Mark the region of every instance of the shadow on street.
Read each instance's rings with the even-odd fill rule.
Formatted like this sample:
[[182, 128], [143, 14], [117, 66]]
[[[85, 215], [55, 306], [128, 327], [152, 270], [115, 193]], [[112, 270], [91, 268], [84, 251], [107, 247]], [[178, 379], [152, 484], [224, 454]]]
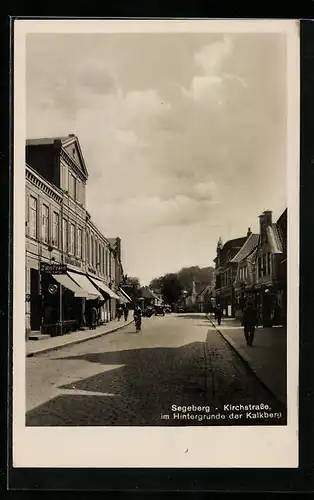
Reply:
[[[203, 342], [196, 342], [177, 348], [166, 348], [162, 347], [137, 349], [108, 352], [87, 353], [82, 355], [54, 358], [59, 361], [76, 360], [86, 361], [104, 365], [104, 372], [67, 385], [58, 387], [61, 394], [40, 406], [28, 412], [26, 416], [26, 425], [30, 426], [79, 425], [121, 425], [185, 425], [187, 423], [164, 421], [160, 418], [162, 413], [170, 413], [171, 405], [206, 404], [206, 368]], [[80, 391], [80, 394], [73, 394], [73, 391]], [[86, 395], [81, 393], [86, 390]]]

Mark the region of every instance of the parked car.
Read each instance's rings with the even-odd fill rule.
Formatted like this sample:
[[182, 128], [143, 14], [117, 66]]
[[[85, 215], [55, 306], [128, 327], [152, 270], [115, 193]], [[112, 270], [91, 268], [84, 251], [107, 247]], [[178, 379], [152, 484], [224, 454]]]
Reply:
[[177, 313], [182, 313], [186, 312], [184, 308], [180, 306], [181, 307], [178, 307], [177, 311], [179, 312]]
[[143, 316], [146, 317], [151, 317], [154, 313], [154, 308], [152, 307], [147, 307], [143, 312]]
[[166, 306], [165, 307], [165, 313], [169, 314], [170, 312], [171, 314], [172, 310], [170, 306], [168, 305]]
[[155, 316], [160, 315], [165, 316], [165, 310], [164, 306], [155, 306]]

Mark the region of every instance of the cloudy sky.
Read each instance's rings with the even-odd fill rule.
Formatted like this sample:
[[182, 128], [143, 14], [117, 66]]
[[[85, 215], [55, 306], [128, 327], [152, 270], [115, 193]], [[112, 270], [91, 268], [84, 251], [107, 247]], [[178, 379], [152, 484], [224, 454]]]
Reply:
[[169, 34], [31, 34], [27, 38], [27, 138], [67, 135], [73, 133], [78, 135], [89, 173], [86, 203], [94, 221], [104, 235], [111, 237], [119, 235], [122, 239], [125, 272], [139, 277], [144, 285], [154, 277], [191, 265], [212, 266], [219, 235], [225, 240], [246, 234], [247, 228], [258, 229], [258, 214], [267, 209], [273, 210], [275, 220], [286, 206], [286, 72], [284, 35], [274, 34]]

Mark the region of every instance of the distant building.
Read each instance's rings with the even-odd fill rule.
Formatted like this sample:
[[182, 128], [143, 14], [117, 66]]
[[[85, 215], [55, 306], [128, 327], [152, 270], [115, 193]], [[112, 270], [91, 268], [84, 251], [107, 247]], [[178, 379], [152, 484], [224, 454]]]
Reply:
[[256, 262], [257, 250], [259, 243], [259, 234], [252, 234], [249, 227], [247, 238], [240, 250], [234, 257], [231, 262], [237, 265], [236, 277], [234, 285], [235, 295], [235, 317], [242, 317], [244, 308], [246, 307], [247, 298], [254, 293], [256, 284], [256, 268], [255, 264]]
[[237, 271], [237, 263], [233, 262], [233, 259], [239, 251], [249, 235], [248, 236], [229, 240], [224, 245], [220, 237], [217, 244], [217, 255], [214, 260], [215, 264], [215, 279], [216, 283], [215, 288], [215, 297], [216, 303], [222, 308], [224, 316], [230, 316], [234, 317], [236, 308], [235, 299], [235, 283]]

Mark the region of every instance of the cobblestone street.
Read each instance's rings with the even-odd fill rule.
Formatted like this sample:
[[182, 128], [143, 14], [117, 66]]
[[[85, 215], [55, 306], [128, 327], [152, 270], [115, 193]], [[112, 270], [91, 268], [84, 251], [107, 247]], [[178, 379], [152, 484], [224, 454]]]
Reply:
[[[220, 335], [201, 314], [172, 314], [144, 319], [142, 332], [135, 333], [134, 323], [116, 332], [76, 345], [27, 359], [27, 371], [26, 378], [27, 390], [26, 399], [27, 409], [26, 424], [30, 426], [47, 426], [144, 425], [237, 425], [262, 423], [272, 425], [285, 424], [284, 409], [264, 388]], [[229, 404], [239, 404], [268, 405], [272, 412], [283, 413], [281, 418], [261, 420], [262, 416], [254, 420], [229, 419], [230, 410], [223, 407]], [[225, 413], [226, 419], [198, 419], [186, 420], [183, 416], [184, 410], [173, 411], [172, 405], [187, 407], [192, 405], [208, 408], [197, 412], [202, 414]], [[190, 415], [196, 412], [191, 410]]]

